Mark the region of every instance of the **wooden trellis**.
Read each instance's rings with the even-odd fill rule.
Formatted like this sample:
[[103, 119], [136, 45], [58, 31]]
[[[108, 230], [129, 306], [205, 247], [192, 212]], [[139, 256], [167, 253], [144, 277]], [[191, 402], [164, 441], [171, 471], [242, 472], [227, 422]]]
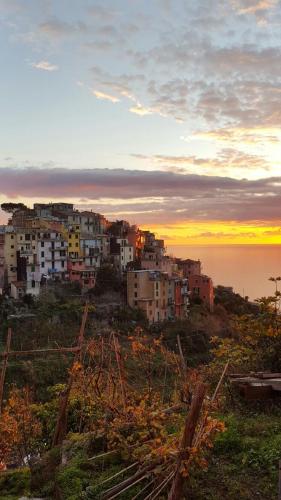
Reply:
[[[86, 303], [84, 310], [76, 347], [66, 347], [52, 348], [18, 351], [12, 351], [10, 350], [12, 335], [12, 329], [9, 327], [7, 338], [5, 351], [0, 354], [0, 359], [3, 359], [0, 381], [0, 416], [2, 412], [6, 372], [8, 363], [10, 357], [16, 357], [42, 354], [65, 353], [70, 353], [75, 354], [75, 356], [73, 364], [81, 359], [84, 334], [88, 313], [88, 303]], [[61, 398], [61, 402], [54, 439], [54, 445], [61, 439], [62, 429], [62, 419], [66, 418], [68, 399], [74, 377], [70, 374], [66, 388]]]

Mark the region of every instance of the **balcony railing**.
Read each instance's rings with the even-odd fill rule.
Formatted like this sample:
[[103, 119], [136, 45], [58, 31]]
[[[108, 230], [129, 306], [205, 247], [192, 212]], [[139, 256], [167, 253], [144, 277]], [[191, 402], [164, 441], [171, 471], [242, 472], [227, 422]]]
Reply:
[[32, 256], [33, 254], [33, 250], [31, 249], [28, 249], [24, 250], [20, 250], [20, 255], [23, 256]]

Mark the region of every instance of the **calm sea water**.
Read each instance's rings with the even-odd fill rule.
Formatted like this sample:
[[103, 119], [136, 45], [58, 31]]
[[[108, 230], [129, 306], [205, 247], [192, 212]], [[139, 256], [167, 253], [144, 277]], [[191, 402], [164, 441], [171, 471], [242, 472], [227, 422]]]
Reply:
[[167, 246], [167, 253], [182, 258], [200, 259], [203, 266], [203, 272], [212, 277], [215, 285], [233, 286], [234, 290], [242, 295], [247, 295], [253, 300], [262, 296], [272, 295], [274, 291], [274, 284], [267, 280], [271, 277], [281, 276], [281, 245], [233, 245], [225, 246], [222, 245], [218, 246]]

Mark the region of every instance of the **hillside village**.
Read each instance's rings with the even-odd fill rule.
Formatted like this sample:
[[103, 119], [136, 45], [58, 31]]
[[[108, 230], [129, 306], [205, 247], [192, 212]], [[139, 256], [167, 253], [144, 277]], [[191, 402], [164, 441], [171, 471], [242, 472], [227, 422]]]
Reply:
[[11, 214], [7, 225], [0, 226], [0, 292], [17, 300], [28, 294], [38, 298], [43, 287], [47, 287], [49, 283], [66, 283], [73, 282], [80, 285], [82, 294], [94, 289], [98, 270], [105, 265], [110, 265], [126, 283], [128, 306], [134, 309], [141, 309], [150, 323], [171, 319], [185, 319], [188, 315], [190, 299], [204, 304], [211, 311], [213, 310], [214, 296], [212, 279], [201, 272], [201, 262], [189, 259], [184, 260], [166, 255], [165, 241], [157, 238], [153, 232], [143, 230], [125, 220], [110, 222], [103, 215], [89, 211], [77, 211], [72, 203], [60, 203], [37, 204], [31, 209], [22, 204], [4, 203], [1, 208]]

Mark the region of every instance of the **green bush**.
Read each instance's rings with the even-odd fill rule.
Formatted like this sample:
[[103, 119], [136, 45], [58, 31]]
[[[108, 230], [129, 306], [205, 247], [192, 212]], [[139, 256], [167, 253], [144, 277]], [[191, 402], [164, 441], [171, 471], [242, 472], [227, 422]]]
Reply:
[[29, 494], [30, 486], [30, 472], [28, 468], [24, 468], [22, 469], [17, 469], [10, 471], [4, 472], [0, 474], [0, 490], [1, 494], [0, 499], [4, 498], [4, 495], [8, 497], [14, 495], [25, 495]]

